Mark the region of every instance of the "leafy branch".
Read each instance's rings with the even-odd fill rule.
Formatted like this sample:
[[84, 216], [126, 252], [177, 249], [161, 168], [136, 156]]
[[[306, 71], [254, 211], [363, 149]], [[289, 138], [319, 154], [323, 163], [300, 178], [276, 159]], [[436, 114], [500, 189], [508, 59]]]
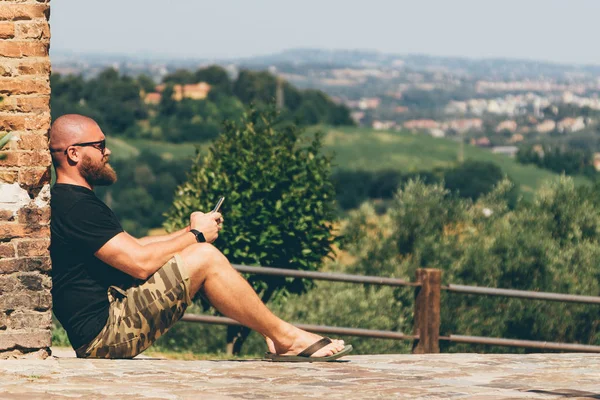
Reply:
[[[5, 136], [0, 137], [0, 149], [2, 149], [10, 140], [12, 136], [11, 132], [4, 135]], [[0, 160], [6, 158], [6, 154], [0, 154]]]

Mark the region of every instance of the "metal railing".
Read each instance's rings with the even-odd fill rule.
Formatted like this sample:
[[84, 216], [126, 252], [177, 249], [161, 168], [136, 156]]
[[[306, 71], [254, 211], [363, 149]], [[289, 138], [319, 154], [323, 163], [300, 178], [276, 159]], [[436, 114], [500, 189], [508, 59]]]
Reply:
[[[441, 286], [441, 269], [417, 269], [415, 282], [394, 278], [308, 271], [238, 265], [233, 265], [238, 272], [269, 276], [276, 276], [364, 284], [371, 284], [398, 287], [415, 287], [415, 293], [413, 334], [390, 331], [304, 324], [294, 324], [299, 328], [312, 332], [318, 333], [413, 341], [413, 353], [439, 353], [439, 341], [448, 341], [458, 343], [465, 343], [564, 351], [600, 353], [600, 346], [527, 340], [458, 335], [440, 336], [440, 306], [442, 290], [455, 293], [495, 296], [587, 304], [600, 304], [600, 297], [529, 291], [450, 284], [446, 286]], [[227, 325], [241, 325], [236, 321], [230, 318], [203, 315], [185, 314], [182, 321]]]

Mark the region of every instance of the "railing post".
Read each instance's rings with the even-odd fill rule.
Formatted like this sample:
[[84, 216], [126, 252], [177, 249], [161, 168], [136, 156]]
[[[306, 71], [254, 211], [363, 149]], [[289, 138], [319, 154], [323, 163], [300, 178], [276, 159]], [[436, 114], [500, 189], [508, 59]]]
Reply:
[[441, 290], [441, 270], [437, 269], [417, 269], [416, 274], [416, 280], [422, 284], [415, 289], [414, 327], [413, 334], [420, 337], [413, 342], [413, 354], [439, 353], [440, 306]]

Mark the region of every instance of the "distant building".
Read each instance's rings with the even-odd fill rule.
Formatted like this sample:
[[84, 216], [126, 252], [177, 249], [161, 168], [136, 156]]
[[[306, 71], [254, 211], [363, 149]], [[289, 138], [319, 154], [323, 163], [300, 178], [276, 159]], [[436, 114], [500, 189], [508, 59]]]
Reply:
[[600, 153], [594, 153], [593, 164], [594, 167], [596, 171], [600, 171]]
[[537, 144], [532, 147], [533, 152], [534, 152], [541, 158], [542, 158], [546, 155], [545, 154], [543, 147], [541, 145]]
[[376, 130], [388, 130], [392, 129], [396, 126], [396, 122], [394, 121], [384, 121], [374, 120], [372, 124], [372, 128]]
[[[201, 82], [194, 84], [189, 84], [181, 85], [177, 84], [173, 86], [174, 93], [173, 94], [173, 100], [180, 101], [184, 98], [188, 98], [196, 100], [201, 100], [206, 98], [211, 89], [211, 85], [205, 82]], [[156, 87], [156, 91], [160, 93], [165, 90], [166, 84], [161, 84]]]
[[144, 102], [147, 104], [159, 104], [162, 97], [162, 95], [160, 93], [156, 92], [150, 92], [152, 93], [147, 93], [144, 97]]
[[517, 153], [518, 151], [518, 147], [516, 146], [497, 146], [492, 148], [492, 153], [506, 155], [510, 157], [514, 157]]
[[418, 120], [411, 120], [404, 122], [403, 126], [407, 129], [424, 130], [434, 129], [440, 127], [440, 125], [437, 121], [429, 119], [420, 119]]
[[491, 146], [491, 142], [489, 138], [487, 137], [481, 137], [483, 138], [473, 139], [471, 140], [471, 144], [480, 147], [489, 147]]
[[567, 133], [576, 132], [581, 130], [585, 128], [585, 123], [583, 117], [579, 117], [577, 118], [564, 118], [563, 120], [559, 121], [556, 127], [557, 130], [562, 133]]
[[556, 123], [552, 120], [545, 120], [537, 125], [536, 126], [536, 131], [540, 133], [547, 133], [553, 131], [556, 127]]
[[517, 129], [518, 126], [515, 120], [506, 120], [501, 122], [496, 126], [495, 131], [497, 132], [508, 131], [514, 133]]
[[511, 143], [516, 143], [521, 142], [524, 140], [524, 136], [521, 134], [517, 134], [519, 133], [512, 135], [509, 141]]
[[471, 119], [464, 119], [452, 120], [445, 123], [441, 128], [452, 129], [458, 132], [464, 132], [472, 130], [481, 130], [483, 126], [483, 120], [479, 118], [475, 118]]
[[379, 98], [361, 98], [358, 103], [358, 108], [362, 110], [373, 109], [377, 109], [381, 103], [381, 99]]
[[434, 129], [429, 129], [429, 134], [433, 137], [437, 138], [441, 138], [445, 137], [445, 131], [439, 128], [432, 128]]
[[360, 125], [362, 121], [365, 116], [365, 113], [362, 111], [354, 111], [350, 113], [351, 118], [355, 124]]

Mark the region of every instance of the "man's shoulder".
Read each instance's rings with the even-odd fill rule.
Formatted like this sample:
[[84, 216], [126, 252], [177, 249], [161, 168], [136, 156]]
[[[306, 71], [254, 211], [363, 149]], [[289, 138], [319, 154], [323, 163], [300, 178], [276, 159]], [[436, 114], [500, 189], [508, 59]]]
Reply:
[[82, 187], [73, 185], [55, 184], [51, 191], [51, 199], [50, 201], [53, 212], [69, 213], [75, 211], [79, 211], [84, 213], [88, 212], [92, 213], [95, 211], [111, 211], [109, 207], [96, 196], [93, 191]]

